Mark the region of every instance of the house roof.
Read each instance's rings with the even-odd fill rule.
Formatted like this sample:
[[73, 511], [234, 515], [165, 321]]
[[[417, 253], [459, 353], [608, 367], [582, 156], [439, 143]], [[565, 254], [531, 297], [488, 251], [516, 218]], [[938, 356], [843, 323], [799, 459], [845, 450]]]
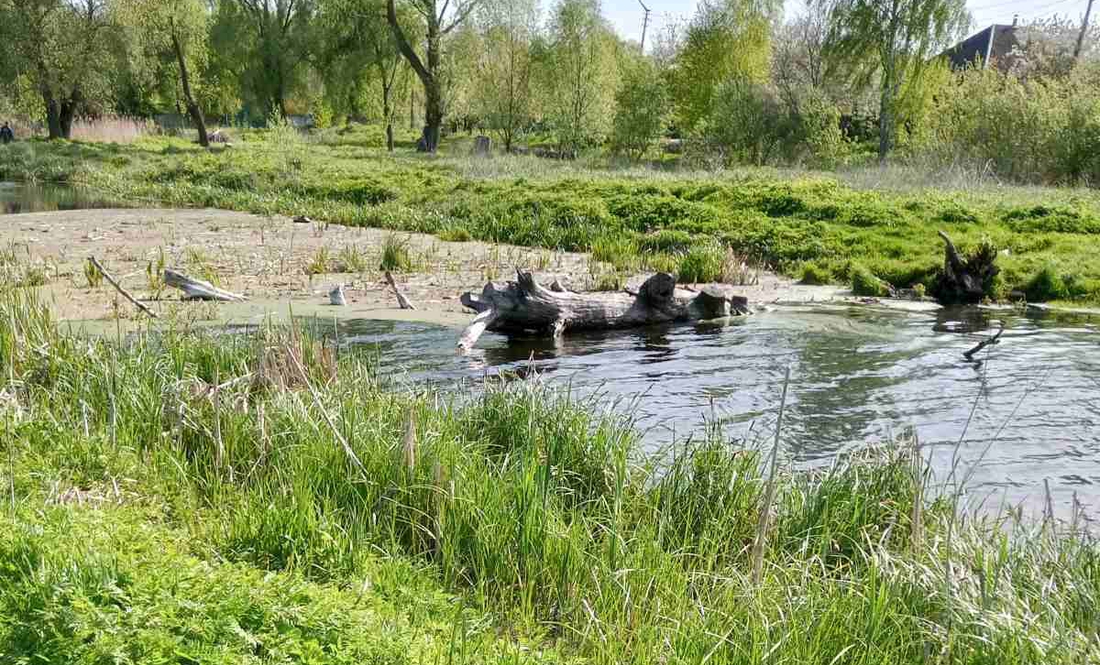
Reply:
[[984, 29], [940, 54], [948, 58], [953, 69], [961, 69], [981, 63], [983, 69], [991, 63], [1000, 69], [1010, 66], [1015, 48], [1021, 44], [1016, 33], [1017, 29], [1015, 25], [994, 24]]

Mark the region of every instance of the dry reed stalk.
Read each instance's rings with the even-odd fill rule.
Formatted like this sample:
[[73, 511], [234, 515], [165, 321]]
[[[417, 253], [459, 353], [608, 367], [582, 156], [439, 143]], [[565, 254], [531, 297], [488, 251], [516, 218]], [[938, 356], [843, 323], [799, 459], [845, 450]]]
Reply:
[[775, 496], [778, 453], [783, 418], [790, 380], [790, 366], [786, 370], [780, 406], [777, 421], [774, 445], [769, 462], [768, 477], [764, 499], [762, 503], [755, 542], [752, 553], [752, 578], [754, 585], [759, 585], [762, 577], [763, 563], [765, 544], [770, 523], [771, 507]]
[[416, 435], [415, 410], [410, 408], [406, 424], [402, 450], [403, 462], [410, 477], [415, 469], [416, 463], [416, 447], [417, 449]]
[[914, 551], [919, 551], [923, 537], [923, 501], [925, 486], [925, 480], [923, 470], [923, 460], [921, 456], [919, 439], [915, 429], [910, 428], [910, 434], [912, 449], [912, 455], [914, 479], [916, 486], [916, 493], [913, 504], [911, 519], [912, 524], [911, 547]]

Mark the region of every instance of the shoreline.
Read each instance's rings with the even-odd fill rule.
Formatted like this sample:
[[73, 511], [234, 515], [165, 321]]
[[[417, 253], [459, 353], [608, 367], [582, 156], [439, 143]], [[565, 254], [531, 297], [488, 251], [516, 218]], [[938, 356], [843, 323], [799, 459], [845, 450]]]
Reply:
[[[289, 307], [341, 317], [392, 319], [461, 326], [474, 316], [463, 309], [457, 297], [465, 291], [479, 291], [487, 281], [507, 281], [516, 267], [533, 271], [544, 284], [556, 278], [573, 290], [589, 290], [610, 266], [581, 253], [559, 252], [502, 244], [444, 241], [432, 235], [321, 223], [299, 224], [284, 216], [265, 216], [215, 209], [107, 208], [5, 215], [0, 226], [0, 244], [15, 248], [20, 259], [40, 267], [48, 280], [39, 289], [59, 319], [72, 322], [114, 319], [118, 293], [106, 283], [90, 289], [83, 272], [87, 257], [94, 254], [128, 290], [161, 314], [179, 308], [179, 315], [200, 320], [237, 320], [240, 313], [250, 318]], [[758, 285], [734, 287], [755, 306], [849, 300], [848, 291], [837, 286], [807, 286], [773, 273], [760, 273]], [[221, 287], [249, 297], [244, 304], [181, 303], [172, 289], [158, 295], [148, 276], [165, 267], [180, 269], [196, 277], [215, 275]], [[413, 270], [394, 271], [400, 286], [419, 309], [410, 311], [397, 310], [393, 292], [385, 284], [380, 266], [387, 243], [404, 245]], [[348, 307], [327, 306], [327, 291], [337, 283], [345, 284]], [[140, 316], [128, 302], [118, 304], [122, 319]], [[320, 260], [327, 262], [326, 272], [306, 274]], [[633, 285], [646, 277], [638, 272], [627, 281]], [[356, 271], [333, 269], [355, 262]]]

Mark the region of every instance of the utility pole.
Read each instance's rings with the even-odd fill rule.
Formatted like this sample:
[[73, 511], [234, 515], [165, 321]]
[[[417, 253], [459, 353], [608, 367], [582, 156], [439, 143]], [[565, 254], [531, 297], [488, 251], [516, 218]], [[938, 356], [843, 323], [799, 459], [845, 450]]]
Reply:
[[1083, 47], [1083, 43], [1088, 27], [1091, 10], [1093, 4], [1093, 0], [1089, 0], [1083, 20], [1080, 32], [1076, 44], [1074, 55], [1074, 61], [1078, 60], [1080, 56]]
[[[651, 11], [641, 0], [638, 0], [640, 5], [644, 11], [643, 29], [641, 39], [641, 52], [644, 54], [646, 32]], [[1086, 22], [1087, 20], [1087, 13], [1086, 15]], [[1090, 7], [1091, 5], [1091, 0], [1090, 1]]]

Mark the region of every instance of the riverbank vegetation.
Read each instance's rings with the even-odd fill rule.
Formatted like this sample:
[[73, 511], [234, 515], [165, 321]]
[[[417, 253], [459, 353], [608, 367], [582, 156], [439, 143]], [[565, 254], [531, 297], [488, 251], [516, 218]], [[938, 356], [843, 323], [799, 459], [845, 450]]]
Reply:
[[[1091, 259], [1100, 251], [1100, 202], [1086, 190], [1003, 187], [939, 188], [907, 187], [917, 171], [854, 171], [843, 177], [819, 172], [748, 169], [719, 172], [617, 168], [597, 159], [574, 163], [522, 157], [470, 158], [468, 141], [446, 140], [440, 157], [425, 158], [404, 147], [394, 155], [384, 153], [384, 135], [378, 126], [359, 126], [304, 136], [292, 130], [255, 130], [241, 133], [233, 147], [204, 150], [179, 139], [147, 137], [126, 145], [29, 141], [0, 150], [0, 179], [65, 182], [90, 187], [105, 197], [136, 203], [226, 208], [261, 214], [305, 215], [325, 221], [573, 251], [588, 251], [625, 273], [642, 269], [674, 270], [699, 281], [720, 280], [744, 259], [811, 282], [865, 283], [865, 272], [898, 288], [918, 286], [931, 294], [944, 258], [937, 230], [945, 230], [965, 249], [989, 239], [1000, 252], [1001, 273], [988, 294], [991, 299], [1065, 300], [1092, 302], [1100, 301], [1100, 265]], [[863, 188], [867, 177], [876, 177], [873, 191]]]
[[151, 330], [123, 339], [87, 339], [59, 331], [30, 289], [5, 289], [0, 295], [0, 451], [4, 497], [0, 525], [0, 659], [135, 662], [538, 662], [649, 663], [657, 653], [667, 662], [927, 663], [931, 662], [1080, 663], [1100, 658], [1100, 546], [1076, 525], [966, 515], [956, 507], [954, 485], [927, 476], [904, 441], [841, 457], [830, 469], [791, 472], [783, 461], [773, 482], [758, 447], [725, 441], [717, 428], [661, 454], [641, 458], [630, 422], [530, 381], [487, 385], [476, 395], [434, 394], [390, 385], [372, 372], [368, 358], [303, 329], [262, 328], [250, 336], [229, 337], [179, 329]]

